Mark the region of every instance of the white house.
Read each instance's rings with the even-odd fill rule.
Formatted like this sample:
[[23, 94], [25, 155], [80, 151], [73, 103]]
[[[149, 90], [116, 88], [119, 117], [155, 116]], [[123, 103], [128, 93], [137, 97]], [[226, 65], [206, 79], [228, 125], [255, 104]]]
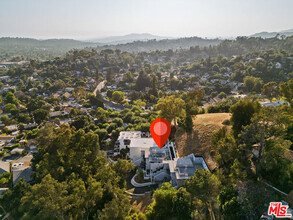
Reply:
[[135, 138], [141, 138], [142, 136], [142, 132], [140, 131], [124, 131], [120, 132], [119, 136], [115, 144], [114, 149], [114, 155], [120, 154], [119, 153], [121, 149], [126, 149], [126, 147], [129, 147], [130, 143], [130, 139]]
[[183, 158], [178, 158], [176, 152], [174, 143], [167, 141], [165, 145], [161, 148], [158, 147], [152, 138], [142, 137], [143, 133], [139, 131], [125, 131], [120, 133], [120, 134], [115, 145], [114, 151], [114, 155], [119, 154], [122, 149], [129, 149], [128, 156], [135, 165], [143, 170], [145, 180], [150, 180], [151, 183], [160, 183], [168, 181], [171, 181], [174, 187], [179, 187], [183, 185], [185, 180], [193, 176], [195, 171], [200, 168], [208, 170], [208, 168], [203, 158], [201, 157], [196, 157], [192, 154], [189, 155]]
[[8, 125], [6, 126], [8, 130], [9, 131], [13, 131], [18, 130], [18, 125], [16, 124], [12, 124], [14, 125]]
[[276, 107], [282, 105], [289, 105], [287, 106], [291, 105], [287, 102], [281, 101], [279, 100], [275, 102], [263, 102], [260, 104], [264, 107], [272, 106]]
[[131, 160], [136, 166], [140, 166], [142, 162], [143, 163], [144, 163], [144, 159], [149, 157], [151, 149], [155, 147], [155, 148], [159, 149], [159, 147], [157, 146], [152, 138], [132, 138], [131, 140], [130, 138], [129, 152], [129, 156]]

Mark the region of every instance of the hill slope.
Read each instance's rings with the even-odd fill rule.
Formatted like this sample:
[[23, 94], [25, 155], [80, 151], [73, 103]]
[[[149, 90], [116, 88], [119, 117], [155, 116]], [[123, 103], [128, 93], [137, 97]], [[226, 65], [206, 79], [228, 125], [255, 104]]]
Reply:
[[203, 156], [209, 167], [212, 171], [216, 167], [216, 163], [213, 158], [212, 148], [210, 144], [212, 135], [215, 131], [224, 126], [222, 122], [228, 119], [231, 117], [229, 113], [213, 113], [211, 114], [201, 114], [196, 116], [193, 120], [193, 131], [189, 134], [179, 129], [176, 133], [176, 139], [177, 153], [179, 157], [183, 157], [192, 153], [198, 156]]
[[268, 38], [272, 38], [279, 34], [279, 35], [283, 35], [287, 37], [292, 36], [293, 36], [293, 29], [288, 29], [290, 30], [286, 30], [278, 32], [262, 32], [256, 33], [252, 35], [248, 36], [251, 37], [255, 37]]

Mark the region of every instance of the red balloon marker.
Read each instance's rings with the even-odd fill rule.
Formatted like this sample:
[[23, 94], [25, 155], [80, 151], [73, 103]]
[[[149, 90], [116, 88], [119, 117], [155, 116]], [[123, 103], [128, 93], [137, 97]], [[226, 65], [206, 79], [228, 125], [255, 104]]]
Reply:
[[158, 118], [151, 123], [150, 130], [152, 137], [157, 145], [160, 147], [158, 148], [162, 148], [168, 139], [171, 131], [171, 127], [169, 122], [165, 119], [161, 118]]

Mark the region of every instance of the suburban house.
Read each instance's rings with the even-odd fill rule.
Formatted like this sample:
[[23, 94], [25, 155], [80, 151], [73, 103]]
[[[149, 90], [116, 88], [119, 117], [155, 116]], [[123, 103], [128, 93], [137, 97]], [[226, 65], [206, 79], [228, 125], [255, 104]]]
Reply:
[[55, 112], [50, 112], [49, 115], [50, 118], [59, 117], [63, 116], [63, 112], [61, 111], [53, 111]]
[[264, 107], [272, 106], [275, 107], [282, 105], [289, 105], [287, 106], [291, 105], [287, 102], [281, 101], [279, 100], [275, 102], [263, 102], [260, 104]]
[[10, 172], [10, 163], [8, 162], [2, 161], [1, 159], [0, 164], [0, 175], [4, 174], [5, 173]]
[[16, 124], [12, 124], [14, 125], [8, 125], [6, 126], [8, 130], [9, 131], [13, 131], [18, 130], [18, 125]]
[[197, 157], [192, 154], [182, 158], [178, 158], [176, 152], [175, 146], [173, 142], [168, 141], [161, 149], [157, 146], [153, 139], [149, 137], [144, 137], [143, 133], [139, 131], [124, 131], [119, 133], [120, 134], [115, 145], [114, 151], [114, 155], [119, 154], [121, 150], [126, 149], [128, 150], [128, 157], [135, 165], [143, 170], [144, 178], [146, 181], [150, 181], [152, 183], [160, 183], [168, 181], [171, 181], [174, 187], [179, 187], [183, 185], [185, 180], [193, 176], [195, 171], [200, 168], [204, 169], [209, 170], [207, 165], [202, 157]]
[[38, 124], [36, 123], [30, 123], [26, 124], [23, 124], [23, 129], [25, 130], [29, 130], [37, 128]]
[[16, 136], [14, 135], [0, 135], [0, 141], [4, 141], [5, 143], [9, 143], [15, 140], [16, 138]]
[[30, 166], [26, 166], [22, 163], [17, 163], [19, 164], [13, 164], [12, 170], [12, 174], [13, 186], [22, 178], [25, 182], [30, 183], [32, 182], [32, 168]]

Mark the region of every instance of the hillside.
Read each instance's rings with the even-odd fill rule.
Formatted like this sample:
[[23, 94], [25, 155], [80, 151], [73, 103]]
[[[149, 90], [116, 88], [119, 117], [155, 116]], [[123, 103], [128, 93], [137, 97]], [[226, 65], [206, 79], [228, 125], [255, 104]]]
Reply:
[[176, 139], [177, 153], [179, 157], [183, 157], [192, 153], [199, 156], [203, 156], [207, 163], [210, 169], [214, 169], [216, 166], [216, 164], [212, 157], [212, 149], [210, 145], [212, 135], [215, 131], [224, 126], [222, 122], [230, 118], [230, 113], [212, 113], [210, 114], [205, 114], [197, 115], [193, 120], [193, 130], [191, 134], [188, 134], [182, 130], [178, 130], [176, 133]]
[[82, 49], [86, 47], [95, 47], [99, 44], [95, 43], [84, 42], [70, 39], [56, 39], [40, 40], [29, 38], [8, 38], [0, 38], [0, 46], [1, 50], [0, 55], [0, 61], [8, 60], [12, 58], [17, 56], [22, 57], [25, 59], [40, 59], [44, 60], [53, 58], [57, 56], [62, 56], [68, 51], [74, 48], [77, 49]]
[[147, 51], [164, 50], [168, 50], [170, 49], [174, 50], [179, 49], [188, 49], [192, 46], [197, 46], [201, 47], [217, 45], [221, 43], [223, 41], [219, 39], [205, 39], [197, 37], [190, 37], [188, 38], [169, 39], [157, 40], [156, 39], [145, 41], [137, 41], [129, 43], [123, 44], [113, 45], [109, 45], [98, 47], [100, 49], [120, 49], [121, 51], [138, 52]]
[[289, 29], [291, 30], [286, 30], [278, 32], [262, 32], [256, 33], [252, 35], [248, 36], [251, 37], [255, 37], [268, 38], [272, 38], [276, 36], [277, 35], [283, 35], [287, 37], [292, 36], [293, 36], [293, 29]]

